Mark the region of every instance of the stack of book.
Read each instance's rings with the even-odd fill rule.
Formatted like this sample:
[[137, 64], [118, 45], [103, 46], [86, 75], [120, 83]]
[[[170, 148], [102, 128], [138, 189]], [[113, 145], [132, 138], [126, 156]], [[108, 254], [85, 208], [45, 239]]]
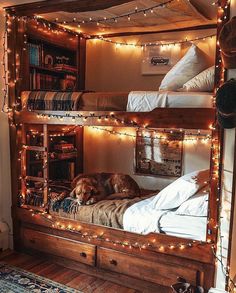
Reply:
[[77, 151], [73, 144], [71, 144], [66, 142], [62, 142], [54, 145], [54, 150], [56, 153], [56, 157], [59, 159], [66, 159], [73, 158], [77, 156]]
[[59, 88], [60, 88], [60, 81], [56, 76], [45, 74], [39, 73], [34, 68], [30, 74], [30, 88], [35, 90], [39, 90], [43, 89], [48, 90], [55, 90]]

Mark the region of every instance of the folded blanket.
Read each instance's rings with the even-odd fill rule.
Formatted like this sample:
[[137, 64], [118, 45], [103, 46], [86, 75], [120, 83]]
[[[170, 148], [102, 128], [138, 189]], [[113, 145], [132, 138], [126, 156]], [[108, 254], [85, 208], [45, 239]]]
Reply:
[[22, 92], [21, 97], [23, 109], [34, 110], [41, 110], [64, 111], [68, 111], [77, 110], [79, 102], [80, 99], [83, 93], [84, 92], [63, 92], [41, 91], [24, 91], [26, 92]]
[[150, 196], [151, 195], [146, 195], [141, 197], [137, 197], [133, 199], [125, 199], [103, 200], [98, 202], [92, 205], [79, 206], [77, 202], [74, 198], [67, 197], [62, 201], [55, 202], [51, 205], [50, 210], [51, 215], [55, 212], [57, 216], [65, 217], [84, 222], [107, 226], [110, 227], [123, 229], [123, 216], [128, 207]]
[[64, 92], [42, 91], [26, 91], [21, 93], [22, 105], [23, 109], [32, 110], [73, 111], [79, 110], [82, 111], [126, 111], [126, 109], [128, 98], [128, 92], [93, 92], [89, 91], [77, 92]]

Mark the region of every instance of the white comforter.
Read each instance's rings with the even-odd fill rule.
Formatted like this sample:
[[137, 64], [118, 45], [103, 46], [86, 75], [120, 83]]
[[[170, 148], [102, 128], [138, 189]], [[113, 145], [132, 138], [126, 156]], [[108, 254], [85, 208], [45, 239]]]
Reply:
[[206, 237], [207, 217], [176, 215], [174, 209], [167, 209], [163, 210], [155, 208], [154, 202], [157, 195], [139, 202], [129, 207], [125, 212], [123, 218], [123, 224], [124, 230], [136, 233], [147, 234], [153, 232], [157, 233], [161, 232], [178, 237], [188, 238], [201, 241], [205, 241]]
[[212, 99], [212, 93], [204, 92], [184, 92], [162, 91], [133, 91], [128, 94], [127, 112], [144, 112], [151, 111], [156, 108], [161, 108], [165, 107], [174, 108], [213, 108]]

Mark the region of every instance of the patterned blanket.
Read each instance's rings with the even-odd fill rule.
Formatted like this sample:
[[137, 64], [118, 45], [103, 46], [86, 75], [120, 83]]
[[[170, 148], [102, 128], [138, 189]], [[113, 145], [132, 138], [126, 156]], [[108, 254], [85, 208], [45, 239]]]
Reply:
[[101, 111], [126, 111], [127, 104], [128, 100], [128, 92], [93, 92], [89, 91], [77, 92], [64, 92], [42, 91], [25, 91], [21, 93], [22, 108], [25, 110], [40, 110], [63, 111]]
[[30, 110], [43, 110], [64, 111], [68, 111], [77, 110], [77, 106], [81, 97], [83, 93], [84, 92], [63, 92], [43, 91], [32, 91], [28, 92], [23, 92], [21, 96], [22, 100], [23, 108]]

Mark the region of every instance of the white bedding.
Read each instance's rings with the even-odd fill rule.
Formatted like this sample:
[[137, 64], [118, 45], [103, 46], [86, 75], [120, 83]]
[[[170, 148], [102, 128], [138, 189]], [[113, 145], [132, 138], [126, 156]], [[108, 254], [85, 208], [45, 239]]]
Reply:
[[146, 112], [151, 111], [156, 108], [161, 108], [165, 107], [170, 108], [213, 108], [212, 100], [213, 94], [208, 92], [191, 92], [157, 91], [133, 91], [128, 94], [127, 112]]
[[173, 236], [192, 239], [202, 241], [206, 241], [207, 218], [207, 217], [186, 216], [182, 215], [177, 215], [173, 212], [169, 211], [169, 212], [162, 216], [160, 219], [159, 223], [160, 231]]
[[[123, 218], [123, 224], [124, 230], [136, 233], [147, 234], [153, 232], [159, 233], [161, 232], [178, 237], [188, 238], [201, 241], [205, 241], [206, 237], [207, 217], [201, 216], [178, 215], [176, 209], [156, 209], [153, 203], [159, 195], [157, 194], [145, 200], [139, 202], [129, 207], [125, 212]], [[207, 205], [205, 213], [207, 215]]]

